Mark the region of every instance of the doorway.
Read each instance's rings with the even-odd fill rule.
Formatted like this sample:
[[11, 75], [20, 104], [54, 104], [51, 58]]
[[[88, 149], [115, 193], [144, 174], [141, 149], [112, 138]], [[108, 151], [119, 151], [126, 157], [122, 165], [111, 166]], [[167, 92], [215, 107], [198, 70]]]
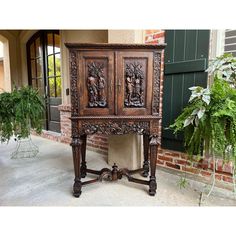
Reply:
[[39, 93], [45, 98], [45, 108], [46, 106], [44, 129], [56, 132], [60, 132], [60, 113], [58, 107], [62, 102], [61, 94], [62, 90], [61, 65], [60, 38], [59, 31], [52, 30], [54, 31], [39, 31], [31, 37], [31, 38], [27, 43], [27, 58], [29, 85], [34, 88], [38, 89]]

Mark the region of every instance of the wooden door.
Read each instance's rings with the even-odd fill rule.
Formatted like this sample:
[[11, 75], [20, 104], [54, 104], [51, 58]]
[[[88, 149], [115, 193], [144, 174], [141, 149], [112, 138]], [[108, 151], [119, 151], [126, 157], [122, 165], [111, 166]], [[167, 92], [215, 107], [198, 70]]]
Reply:
[[79, 65], [81, 65], [79, 68], [79, 81], [79, 87], [78, 85], [80, 100], [80, 115], [114, 115], [114, 56], [112, 51], [79, 51], [78, 54]]
[[162, 139], [162, 147], [174, 150], [183, 151], [183, 135], [181, 134], [177, 136], [173, 134], [173, 130], [166, 129], [169, 125], [173, 123], [182, 110], [187, 104], [191, 93], [188, 88], [194, 86], [201, 86], [206, 87], [207, 83], [207, 74], [205, 71], [208, 65], [209, 43], [209, 30], [167, 30], [165, 33], [165, 40], [167, 44], [165, 51], [165, 63], [164, 80], [163, 103]]
[[122, 51], [118, 51], [116, 57], [117, 62], [116, 67], [117, 74], [116, 79], [116, 99], [117, 101], [116, 114], [121, 115], [151, 115], [152, 84], [153, 78], [153, 52]]

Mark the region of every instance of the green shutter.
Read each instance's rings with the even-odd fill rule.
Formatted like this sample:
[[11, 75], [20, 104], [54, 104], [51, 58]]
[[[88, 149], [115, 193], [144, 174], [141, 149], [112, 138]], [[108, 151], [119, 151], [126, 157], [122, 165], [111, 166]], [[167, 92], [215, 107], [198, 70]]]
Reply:
[[181, 134], [176, 137], [171, 130], [165, 130], [169, 125], [173, 123], [176, 118], [187, 104], [190, 94], [189, 87], [197, 85], [206, 87], [207, 83], [207, 74], [205, 71], [208, 65], [209, 41], [210, 30], [165, 30], [165, 40], [167, 44], [165, 52], [165, 63], [164, 82], [163, 105], [162, 141], [162, 147], [173, 150], [183, 151], [183, 135]]

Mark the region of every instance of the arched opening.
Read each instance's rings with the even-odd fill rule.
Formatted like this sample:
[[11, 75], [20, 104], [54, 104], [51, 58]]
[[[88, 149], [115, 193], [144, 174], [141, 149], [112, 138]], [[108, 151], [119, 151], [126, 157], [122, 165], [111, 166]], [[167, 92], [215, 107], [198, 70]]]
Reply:
[[58, 107], [62, 102], [61, 67], [61, 59], [60, 38], [59, 31], [38, 31], [30, 38], [26, 45], [27, 51], [27, 57], [28, 73], [29, 85], [39, 90], [40, 94], [46, 98], [45, 130], [48, 130], [56, 132], [60, 132], [60, 115]]
[[9, 48], [9, 40], [0, 34], [0, 92], [7, 91], [11, 91], [11, 78], [10, 67]]
[[3, 92], [4, 90], [4, 72], [3, 61], [4, 57], [3, 52], [3, 44], [0, 40], [0, 92]]

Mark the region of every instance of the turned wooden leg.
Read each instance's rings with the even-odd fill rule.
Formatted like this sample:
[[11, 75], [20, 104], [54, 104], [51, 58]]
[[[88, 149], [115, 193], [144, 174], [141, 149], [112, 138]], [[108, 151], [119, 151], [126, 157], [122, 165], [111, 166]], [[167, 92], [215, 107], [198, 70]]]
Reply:
[[85, 178], [87, 173], [86, 172], [87, 168], [86, 163], [86, 147], [87, 135], [83, 135], [81, 136], [82, 144], [82, 151], [81, 149], [82, 153], [81, 152], [82, 156], [81, 169], [81, 178]]
[[149, 135], [144, 134], [143, 137], [143, 145], [144, 155], [143, 170], [142, 175], [143, 177], [147, 177], [149, 174], [149, 160], [148, 156], [149, 146]]
[[158, 148], [159, 142], [160, 144], [159, 139], [157, 135], [152, 135], [151, 138], [149, 145], [150, 145], [150, 166], [151, 172], [149, 184], [149, 194], [152, 196], [154, 196], [156, 193], [157, 186], [156, 181], [156, 175], [155, 177], [156, 169], [156, 164]]
[[75, 176], [73, 188], [73, 194], [75, 197], [79, 197], [81, 194], [81, 186], [82, 188], [81, 179], [80, 166], [80, 162], [82, 146], [82, 140], [79, 138], [81, 137], [73, 137], [72, 140], [71, 147], [72, 145], [73, 158], [74, 168]]

